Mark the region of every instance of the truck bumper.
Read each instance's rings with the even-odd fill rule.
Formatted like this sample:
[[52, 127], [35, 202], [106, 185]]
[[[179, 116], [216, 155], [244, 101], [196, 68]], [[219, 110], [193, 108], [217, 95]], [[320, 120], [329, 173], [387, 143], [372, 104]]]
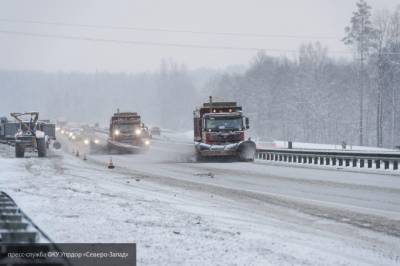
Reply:
[[107, 141], [107, 145], [109, 149], [113, 149], [120, 152], [125, 153], [134, 153], [148, 150], [150, 145], [146, 145], [141, 143], [138, 145], [131, 144], [115, 141], [108, 139]]
[[245, 141], [241, 141], [241, 142], [224, 145], [211, 145], [199, 142], [195, 142], [195, 147], [198, 154], [203, 157], [237, 157], [242, 160], [253, 160], [255, 154], [256, 146], [254, 142], [250, 140]]

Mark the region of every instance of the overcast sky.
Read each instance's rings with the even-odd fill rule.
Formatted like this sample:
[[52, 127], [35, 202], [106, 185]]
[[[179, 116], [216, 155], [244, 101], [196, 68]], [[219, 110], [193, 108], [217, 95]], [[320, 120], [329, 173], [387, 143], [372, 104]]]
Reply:
[[[210, 0], [147, 0], [143, 1], [125, 0], [94, 1], [73, 0], [0, 0], [0, 69], [58, 71], [83, 71], [138, 72], [158, 69], [162, 58], [170, 59], [185, 64], [190, 68], [206, 67], [219, 68], [234, 64], [247, 64], [257, 51], [247, 48], [263, 48], [269, 54], [274, 55], [285, 54], [293, 58], [300, 44], [309, 41], [319, 41], [328, 47], [334, 56], [344, 56], [340, 53], [347, 50], [340, 41], [343, 36], [343, 29], [348, 24], [355, 7], [355, 1], [347, 0]], [[399, 0], [368, 0], [374, 10], [385, 9], [394, 9]], [[31, 21], [70, 24], [78, 24], [82, 26], [39, 24]], [[57, 37], [79, 37], [77, 41]], [[211, 33], [241, 33], [236, 35]], [[80, 40], [82, 38], [89, 38], [96, 41]], [[88, 27], [84, 25], [94, 25], [103, 27]], [[193, 45], [200, 48], [184, 47]], [[174, 46], [161, 46], [167, 43]]]

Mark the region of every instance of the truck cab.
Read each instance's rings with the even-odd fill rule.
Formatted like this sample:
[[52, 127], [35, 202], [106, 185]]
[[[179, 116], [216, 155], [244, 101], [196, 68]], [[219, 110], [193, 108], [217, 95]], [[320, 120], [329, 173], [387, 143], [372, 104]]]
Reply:
[[243, 115], [242, 107], [238, 106], [236, 102], [213, 102], [210, 96], [210, 101], [194, 111], [194, 138], [196, 153], [197, 157], [236, 157], [242, 160], [250, 161], [254, 159], [255, 149], [255, 144], [253, 141], [245, 139], [245, 132], [249, 127], [249, 119]]
[[112, 117], [110, 122], [109, 137], [109, 142], [120, 143], [141, 147], [141, 146], [145, 147], [150, 144], [151, 135], [148, 129], [141, 121], [141, 117], [135, 112], [116, 112]]

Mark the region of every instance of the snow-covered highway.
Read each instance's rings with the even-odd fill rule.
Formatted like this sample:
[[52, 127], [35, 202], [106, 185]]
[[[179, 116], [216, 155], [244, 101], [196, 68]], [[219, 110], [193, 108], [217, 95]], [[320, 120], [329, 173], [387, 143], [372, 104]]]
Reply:
[[178, 264], [195, 265], [395, 265], [400, 263], [400, 177], [396, 176], [280, 166], [260, 163], [218, 162], [194, 163], [182, 152], [172, 152], [163, 144], [155, 143], [154, 149], [143, 155], [113, 155], [115, 170], [106, 169], [110, 155], [89, 155], [87, 161], [74, 157], [70, 151], [55, 151], [49, 159], [29, 158], [15, 160], [11, 147], [0, 145], [0, 189], [10, 194], [24, 211], [56, 242], [136, 242], [138, 246], [138, 261], [140, 265], [174, 265]]

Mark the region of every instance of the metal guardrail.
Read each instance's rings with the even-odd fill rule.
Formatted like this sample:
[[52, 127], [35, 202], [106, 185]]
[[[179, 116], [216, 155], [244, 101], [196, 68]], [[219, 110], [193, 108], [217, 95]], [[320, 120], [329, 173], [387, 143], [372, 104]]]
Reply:
[[351, 168], [381, 169], [386, 170], [399, 171], [400, 156], [400, 152], [382, 152], [360, 151], [348, 151], [326, 150], [312, 150], [290, 149], [257, 149], [256, 155], [256, 159], [262, 160], [298, 164], [328, 166], [333, 166]]
[[45, 240], [49, 241], [48, 237], [27, 217], [11, 198], [5, 192], [0, 192], [0, 242], [5, 243], [36, 243], [41, 237], [41, 241]]
[[17, 205], [15, 201], [10, 196], [4, 192], [0, 191], [0, 265], [14, 266], [25, 265], [43, 265], [66, 266], [72, 266], [66, 258], [56, 258], [36, 259], [30, 256], [24, 257], [12, 257], [8, 256], [8, 252], [15, 253], [23, 253], [30, 254], [33, 252], [39, 253], [39, 251], [47, 252], [60, 251], [57, 246]]

